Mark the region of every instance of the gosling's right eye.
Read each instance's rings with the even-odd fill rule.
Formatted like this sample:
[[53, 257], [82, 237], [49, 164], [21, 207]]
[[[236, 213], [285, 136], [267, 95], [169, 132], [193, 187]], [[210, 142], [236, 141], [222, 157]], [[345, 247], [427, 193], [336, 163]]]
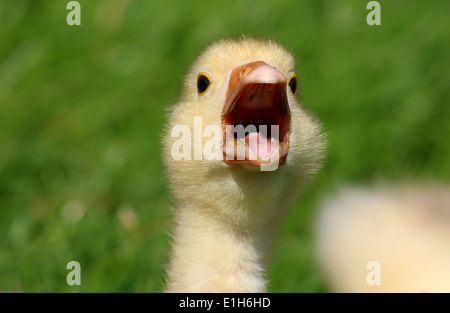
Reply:
[[293, 73], [292, 73], [289, 78], [289, 80], [288, 84], [293, 94], [295, 95], [297, 91], [297, 79], [295, 74]]
[[200, 73], [197, 80], [197, 87], [199, 96], [201, 96], [205, 94], [209, 87], [211, 83], [206, 73]]

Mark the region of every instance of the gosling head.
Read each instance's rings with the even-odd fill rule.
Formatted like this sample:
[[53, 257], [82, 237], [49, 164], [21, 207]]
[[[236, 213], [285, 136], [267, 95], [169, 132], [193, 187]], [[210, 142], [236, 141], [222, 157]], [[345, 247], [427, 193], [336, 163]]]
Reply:
[[[281, 46], [271, 41], [263, 41], [245, 38], [238, 40], [224, 40], [209, 46], [195, 61], [186, 77], [180, 100], [174, 108], [169, 121], [169, 133], [165, 137], [166, 160], [171, 180], [185, 190], [201, 186], [200, 181], [221, 174], [225, 175], [223, 180], [217, 179], [214, 184], [226, 181], [230, 187], [229, 179], [244, 180], [247, 184], [249, 179], [255, 179], [254, 183], [268, 184], [269, 179], [274, 185], [281, 182], [273, 177], [286, 176], [305, 178], [309, 176], [317, 169], [323, 146], [319, 126], [300, 105], [296, 98], [299, 86], [296, 74], [294, 59], [290, 53]], [[173, 130], [179, 125], [183, 129], [190, 130], [190, 137], [180, 138], [181, 133]], [[177, 160], [172, 155], [181, 149], [191, 151]], [[186, 145], [180, 145], [180, 139], [185, 139]]]

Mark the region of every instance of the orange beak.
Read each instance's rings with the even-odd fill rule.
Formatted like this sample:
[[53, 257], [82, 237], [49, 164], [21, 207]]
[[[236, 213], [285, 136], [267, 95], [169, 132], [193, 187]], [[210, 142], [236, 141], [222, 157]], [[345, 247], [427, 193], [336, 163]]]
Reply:
[[[285, 162], [289, 148], [290, 113], [286, 90], [287, 78], [275, 68], [261, 61], [257, 61], [242, 65], [233, 69], [229, 81], [225, 104], [222, 111], [222, 125], [224, 140], [224, 159], [226, 164], [237, 163], [245, 163], [253, 165], [259, 165], [277, 162], [281, 165]], [[232, 146], [236, 148], [243, 147], [240, 153], [235, 150], [230, 152]], [[236, 131], [238, 126], [245, 130], [240, 133]], [[256, 143], [250, 141], [254, 139]]]

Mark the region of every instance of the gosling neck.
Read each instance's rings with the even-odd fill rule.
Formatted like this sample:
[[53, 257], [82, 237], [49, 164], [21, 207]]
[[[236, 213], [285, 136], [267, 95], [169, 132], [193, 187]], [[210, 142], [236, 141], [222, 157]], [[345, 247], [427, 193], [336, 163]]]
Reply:
[[173, 247], [172, 256], [168, 271], [168, 282], [166, 290], [170, 292], [266, 292], [266, 284], [265, 271], [273, 230], [268, 224], [252, 225], [244, 225], [203, 212], [197, 208], [184, 207], [179, 209], [177, 213], [175, 230], [173, 236]]

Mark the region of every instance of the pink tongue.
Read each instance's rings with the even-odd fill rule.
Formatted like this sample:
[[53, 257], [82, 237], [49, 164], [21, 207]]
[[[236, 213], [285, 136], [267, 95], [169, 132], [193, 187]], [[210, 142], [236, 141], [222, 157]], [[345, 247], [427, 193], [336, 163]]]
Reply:
[[252, 132], [245, 136], [245, 141], [249, 146], [252, 151], [261, 159], [265, 159], [269, 158], [272, 154], [273, 150], [271, 142], [259, 132]]

